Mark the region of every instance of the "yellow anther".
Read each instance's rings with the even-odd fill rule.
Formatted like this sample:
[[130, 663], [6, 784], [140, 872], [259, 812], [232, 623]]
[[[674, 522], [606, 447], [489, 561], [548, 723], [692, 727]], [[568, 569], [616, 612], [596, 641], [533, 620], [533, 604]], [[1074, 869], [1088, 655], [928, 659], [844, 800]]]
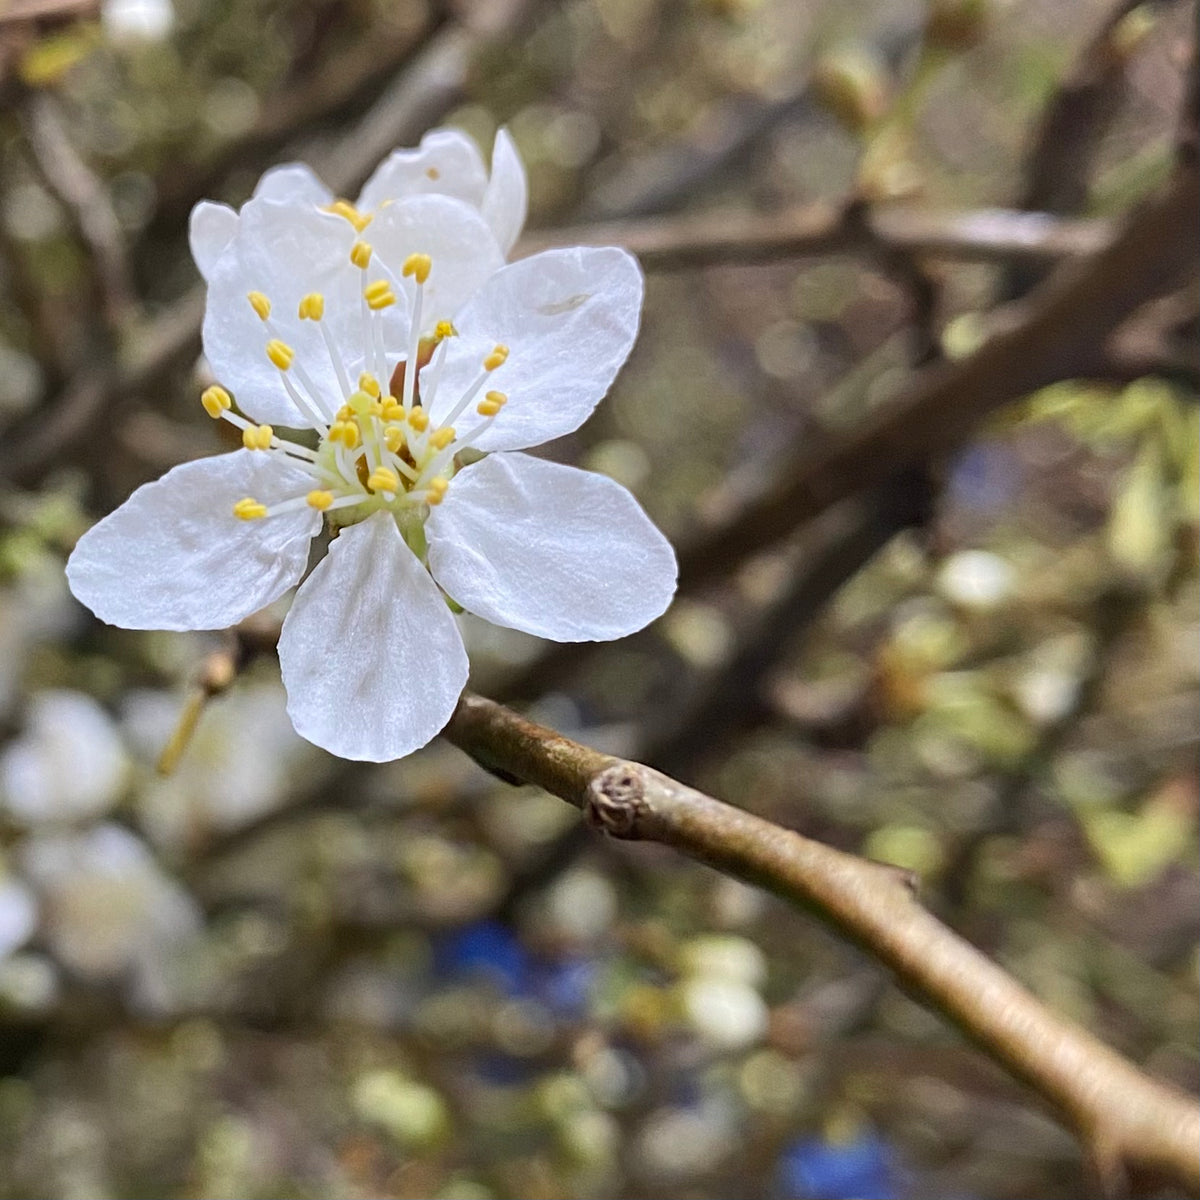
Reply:
[[267, 343], [266, 350], [267, 356], [274, 365], [282, 371], [287, 371], [291, 366], [295, 356], [294, 349], [279, 339], [272, 339]]
[[509, 354], [509, 350], [507, 346], [502, 344], [497, 344], [493, 349], [490, 354], [485, 357], [483, 361], [483, 366], [486, 371], [493, 371], [503, 364], [507, 359]]
[[363, 293], [369, 307], [377, 311], [390, 306], [396, 302], [396, 297], [387, 280], [377, 280], [368, 285]]
[[306, 499], [309, 506], [319, 511], [325, 511], [332, 505], [334, 498], [333, 493], [327, 490], [321, 490], [317, 489], [309, 492]]
[[429, 418], [427, 413], [421, 406], [415, 406], [408, 415], [407, 419], [410, 426], [417, 432], [422, 432], [429, 427]]
[[356, 422], [352, 419], [337, 420], [331, 427], [328, 439], [335, 442], [340, 441], [349, 449], [355, 449], [361, 442], [361, 432]]
[[365, 269], [369, 264], [372, 254], [372, 248], [369, 243], [362, 241], [357, 241], [351, 246], [350, 259], [353, 264], [361, 269]]
[[393, 454], [398, 453], [405, 444], [406, 438], [404, 427], [397, 425], [392, 425], [384, 430], [384, 442], [388, 450]]
[[307, 319], [318, 321], [323, 317], [325, 302], [322, 294], [314, 292], [306, 295], [302, 298], [299, 304], [298, 314], [300, 319]]
[[477, 405], [477, 412], [482, 415], [490, 417], [497, 415], [507, 402], [507, 394], [497, 391], [489, 391], [486, 395], [484, 400]]
[[428, 254], [414, 253], [408, 256], [402, 267], [402, 276], [407, 277], [415, 277], [417, 284], [422, 285], [427, 281], [431, 268], [431, 259]]
[[453, 427], [445, 426], [435, 431], [430, 438], [430, 444], [435, 448], [439, 450], [443, 449], [454, 441], [457, 433]]
[[265, 450], [270, 447], [273, 436], [273, 428], [269, 425], [261, 425], [257, 426], [251, 425], [243, 429], [243, 444], [245, 448], [252, 450]]
[[262, 518], [267, 515], [267, 507], [249, 496], [238, 501], [233, 507], [233, 515], [239, 519], [248, 521]]
[[426, 493], [426, 502], [433, 506], [440, 504], [444, 498], [448, 487], [448, 480], [441, 476], [437, 476], [429, 481]]
[[231, 409], [232, 401], [229, 393], [223, 388], [218, 385], [212, 385], [203, 391], [200, 398], [205, 411], [214, 419], [219, 418], [223, 412]]
[[270, 315], [271, 311], [271, 304], [266, 295], [259, 291], [252, 291], [248, 293], [247, 298], [254, 310], [261, 320], [266, 321]]
[[370, 405], [368, 411], [372, 417], [382, 417], [384, 413], [384, 405], [382, 401], [378, 400], [373, 400]]
[[385, 421], [396, 421], [404, 419], [405, 413], [402, 404], [393, 396], [389, 395], [383, 399], [382, 416]]
[[367, 393], [374, 398], [378, 398], [381, 393], [380, 385], [376, 379], [369, 373], [365, 372], [360, 375], [358, 382], [358, 389]]
[[434, 330], [434, 337], [436, 341], [441, 341], [453, 336], [457, 336], [458, 332], [454, 325], [448, 320], [444, 320], [438, 322]]
[[372, 216], [361, 213], [354, 205], [343, 199], [339, 199], [326, 207], [325, 211], [338, 215], [350, 222], [357, 232], [361, 232], [372, 220]]
[[384, 491], [395, 492], [399, 490], [399, 481], [395, 472], [385, 467], [378, 467], [368, 477], [366, 485], [368, 489], [374, 492]]
[[337, 412], [335, 418], [336, 422], [343, 422], [352, 419], [354, 415], [353, 409], [348, 404], [344, 404]]

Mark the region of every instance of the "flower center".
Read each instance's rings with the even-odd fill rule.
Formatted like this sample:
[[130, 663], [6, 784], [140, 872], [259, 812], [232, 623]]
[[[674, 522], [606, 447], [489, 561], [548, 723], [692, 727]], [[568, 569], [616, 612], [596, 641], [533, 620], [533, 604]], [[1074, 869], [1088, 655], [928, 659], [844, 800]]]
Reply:
[[[228, 421], [241, 429], [243, 444], [249, 450], [282, 457], [311, 476], [312, 486], [306, 492], [268, 506], [249, 496], [233, 505], [234, 515], [243, 520], [258, 520], [307, 506], [327, 514], [335, 525], [353, 524], [384, 508], [393, 512], [402, 531], [416, 545], [431, 506], [440, 504], [457, 469], [456, 454], [468, 447], [490, 426], [508, 400], [504, 392], [484, 389], [490, 375], [508, 359], [508, 347], [498, 343], [482, 360], [478, 375], [438, 425], [430, 421], [430, 408], [437, 391], [446, 345], [457, 332], [448, 320], [437, 321], [430, 335], [422, 336], [424, 287], [434, 266], [428, 254], [411, 254], [401, 273], [415, 282], [415, 297], [404, 359], [389, 374], [381, 314], [397, 302], [389, 280], [368, 278], [372, 247], [359, 239], [351, 249], [350, 260], [362, 273], [359, 354], [365, 366], [353, 384], [342, 353], [325, 321], [325, 297], [309, 292], [299, 303], [298, 318], [317, 324], [341, 394], [332, 398], [322, 392], [273, 321], [271, 300], [259, 290], [248, 293], [249, 304], [266, 329], [265, 354], [278, 371], [291, 400], [319, 437], [316, 449], [279, 436], [271, 426], [255, 424], [232, 410], [232, 396], [218, 384], [206, 389], [200, 400], [211, 417]], [[461, 434], [454, 424], [472, 405], [480, 420]], [[418, 374], [425, 369], [424, 396], [419, 393]]]

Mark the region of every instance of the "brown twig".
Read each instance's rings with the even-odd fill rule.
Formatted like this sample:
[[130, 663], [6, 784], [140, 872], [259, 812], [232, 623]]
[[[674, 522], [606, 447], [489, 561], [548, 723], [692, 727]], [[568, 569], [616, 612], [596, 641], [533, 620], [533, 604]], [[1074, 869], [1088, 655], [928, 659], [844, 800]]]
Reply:
[[960, 1027], [979, 1046], [1055, 1106], [1077, 1131], [1107, 1192], [1122, 1189], [1127, 1171], [1155, 1171], [1188, 1188], [1200, 1187], [1200, 1110], [1187, 1097], [1149, 1078], [1086, 1031], [1057, 1017], [1007, 974], [919, 905], [911, 878], [896, 869], [846, 854], [699, 792], [641, 764], [607, 756], [534, 723], [489, 700], [466, 693], [444, 735], [489, 771], [542, 787], [582, 810], [590, 825], [618, 839], [658, 842], [729, 875], [757, 884], [821, 918], [895, 972], [899, 981]]
[[[1119, 112], [1125, 92], [1128, 66], [1133, 46], [1123, 44], [1122, 33], [1133, 10], [1164, 7], [1174, 0], [1117, 0], [1064, 76], [1043, 112], [1032, 142], [1025, 171], [1025, 188], [1018, 202], [1023, 210], [1067, 215], [1084, 211], [1091, 183], [1093, 164], [1108, 129]], [[1045, 267], [1034, 263], [1011, 264], [1003, 290], [1009, 300], [1025, 293], [1044, 277]]]
[[360, 109], [436, 35], [443, 22], [424, 24], [405, 36], [375, 37], [358, 42], [344, 51], [314, 64], [315, 74], [306, 72], [288, 88], [265, 98], [261, 114], [250, 128], [228, 139], [207, 159], [182, 171], [178, 164], [155, 180], [159, 200], [151, 230], [174, 231], [185, 222], [189, 209], [200, 199], [219, 195], [229, 173], [241, 164], [261, 164], [303, 130], [335, 119], [355, 105]]
[[834, 503], [860, 489], [863, 480], [882, 479], [953, 450], [994, 408], [1057, 381], [1104, 370], [1104, 342], [1129, 315], [1195, 269], [1198, 255], [1193, 225], [1200, 194], [1196, 165], [1183, 160], [1168, 186], [1137, 208], [1108, 247], [1052, 278], [1011, 316], [1011, 325], [964, 359], [919, 371], [899, 395], [854, 433], [819, 456], [801, 459], [795, 471], [718, 528], [694, 532], [681, 558], [681, 588], [715, 576], [748, 553], [771, 544]]
[[49, 93], [39, 91], [29, 94], [20, 110], [27, 138], [39, 170], [50, 188], [66, 207], [77, 230], [92, 259], [104, 317], [111, 333], [118, 334], [136, 309], [135, 293], [121, 229], [107, 188], [85, 163], [68, 136], [66, 120], [56, 99]]
[[517, 253], [525, 255], [558, 245], [620, 245], [637, 255], [646, 270], [666, 271], [697, 268], [721, 263], [770, 261], [793, 256], [842, 253], [872, 244], [917, 255], [987, 263], [1005, 263], [1015, 259], [1051, 262], [1093, 254], [1108, 244], [1112, 227], [1103, 219], [1071, 220], [1041, 214], [998, 209], [929, 214], [910, 207], [879, 207], [872, 211], [820, 202], [773, 213], [708, 213], [600, 223], [531, 233], [520, 242]]

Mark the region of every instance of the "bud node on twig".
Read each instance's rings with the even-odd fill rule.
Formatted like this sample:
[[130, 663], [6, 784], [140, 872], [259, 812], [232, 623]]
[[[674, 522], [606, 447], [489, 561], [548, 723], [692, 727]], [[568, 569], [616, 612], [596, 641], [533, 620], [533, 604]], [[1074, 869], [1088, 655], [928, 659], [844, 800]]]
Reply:
[[631, 839], [639, 837], [638, 826], [646, 812], [645, 781], [634, 764], [619, 762], [603, 770], [592, 779], [588, 786], [584, 816], [589, 826], [616, 838]]

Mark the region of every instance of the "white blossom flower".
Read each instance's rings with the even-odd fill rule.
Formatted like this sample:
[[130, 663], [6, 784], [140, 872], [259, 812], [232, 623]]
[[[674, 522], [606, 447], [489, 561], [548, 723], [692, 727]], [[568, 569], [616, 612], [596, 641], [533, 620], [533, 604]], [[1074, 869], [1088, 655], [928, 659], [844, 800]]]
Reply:
[[[503, 253], [507, 254], [522, 230], [527, 210], [527, 183], [524, 169], [510, 135], [502, 128], [495, 137], [490, 177], [474, 141], [459, 131], [439, 128], [424, 135], [419, 148], [395, 150], [376, 169], [353, 204], [336, 196], [306, 164], [294, 163], [278, 166], [264, 173], [242, 215], [265, 202], [306, 203], [340, 213], [362, 230], [375, 212], [388, 203], [419, 194], [431, 194], [453, 197], [471, 206], [482, 216]], [[206, 280], [239, 229], [239, 213], [227, 205], [204, 200], [193, 208], [189, 225], [190, 247], [199, 270]]]
[[[81, 539], [67, 567], [72, 591], [102, 619], [127, 628], [184, 630], [226, 628], [278, 598], [304, 575], [311, 541], [326, 520], [337, 537], [299, 591], [283, 626], [278, 649], [292, 722], [302, 736], [342, 757], [380, 762], [401, 757], [429, 741], [447, 722], [467, 678], [466, 650], [447, 600], [497, 624], [558, 641], [613, 639], [641, 628], [666, 610], [675, 589], [676, 563], [669, 545], [625, 488], [605, 477], [515, 453], [577, 429], [605, 394], [634, 343], [642, 298], [642, 275], [633, 257], [614, 247], [552, 250], [504, 267], [501, 247], [479, 208], [452, 194], [411, 194], [381, 205], [370, 218], [311, 202], [300, 179], [297, 202], [271, 199], [248, 203], [210, 271], [203, 342], [212, 369], [237, 395], [215, 384], [201, 398], [208, 413], [242, 429], [244, 449], [177, 467], [138, 492]], [[280, 437], [275, 426], [309, 430], [307, 440]]]

